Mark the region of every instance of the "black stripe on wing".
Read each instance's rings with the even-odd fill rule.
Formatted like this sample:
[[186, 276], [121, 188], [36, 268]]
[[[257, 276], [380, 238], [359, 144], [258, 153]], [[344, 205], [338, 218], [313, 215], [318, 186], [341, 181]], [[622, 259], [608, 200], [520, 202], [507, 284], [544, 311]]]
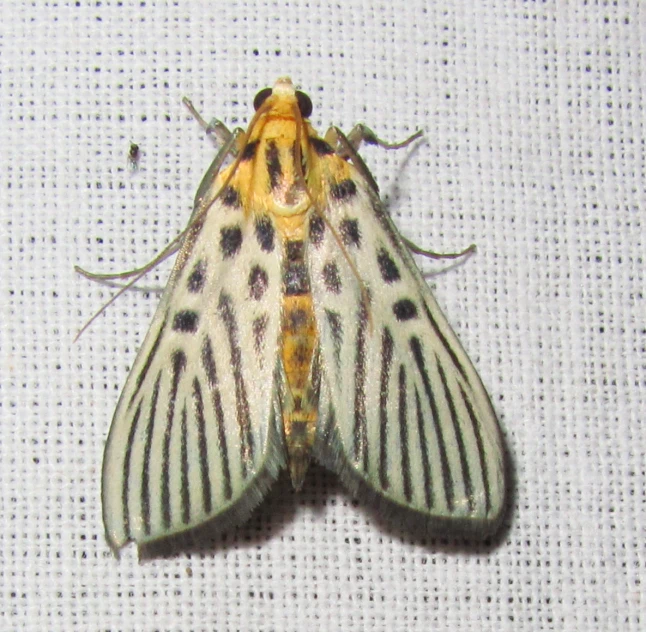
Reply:
[[424, 389], [424, 394], [430, 407], [432, 420], [433, 425], [438, 444], [444, 492], [449, 511], [453, 511], [454, 491], [454, 482], [448, 460], [447, 451], [447, 442], [442, 425], [440, 423], [439, 412], [435, 394], [431, 387], [429, 374], [426, 366], [421, 344], [418, 338], [414, 337], [410, 341], [410, 345]]
[[422, 411], [419, 393], [416, 387], [415, 392], [415, 402], [416, 414], [418, 425], [418, 434], [420, 438], [420, 443], [422, 462], [422, 470], [424, 482], [424, 494], [426, 508], [431, 509], [434, 505], [434, 496], [432, 480], [432, 476], [429, 454], [428, 437], [426, 431], [426, 423]]
[[162, 462], [161, 498], [162, 510], [162, 519], [164, 527], [168, 529], [171, 524], [170, 483], [171, 466], [170, 468], [170, 454], [171, 440], [173, 437], [173, 427], [179, 382], [186, 366], [186, 355], [181, 351], [176, 351], [172, 357], [172, 376], [171, 387], [168, 398], [166, 424], [164, 435]]
[[132, 422], [130, 428], [124, 456], [123, 470], [122, 475], [123, 475], [122, 496], [122, 508], [124, 532], [128, 538], [131, 536], [130, 529], [129, 503], [130, 499], [130, 471], [132, 454], [134, 442], [139, 423], [142, 407], [142, 402], [140, 401], [133, 416]]
[[389, 437], [388, 400], [390, 375], [393, 356], [394, 340], [388, 328], [383, 328], [382, 338], [380, 388], [380, 407], [379, 411], [380, 419], [380, 446], [379, 469], [379, 478], [382, 489], [388, 489], [390, 485], [388, 474], [388, 443]]
[[[226, 438], [224, 413], [218, 377], [211, 342], [207, 336], [203, 343], [201, 355], [202, 364], [207, 378], [207, 385], [214, 411], [217, 425], [218, 445], [220, 457], [222, 462], [222, 470], [224, 489], [224, 496], [228, 501], [232, 496], [232, 486], [227, 443]], [[205, 511], [210, 512], [211, 508], [211, 485], [208, 472], [208, 453], [205, 446], [203, 454], [201, 450], [201, 461], [203, 456], [202, 477], [204, 492]], [[203, 427], [204, 423], [202, 419], [200, 426]], [[207, 487], [209, 492], [207, 497], [206, 491]]]
[[150, 464], [152, 448], [152, 442], [158, 399], [159, 399], [160, 385], [162, 374], [159, 372], [154, 386], [150, 406], [148, 422], [146, 427], [145, 442], [143, 458], [143, 467], [141, 477], [141, 509], [145, 535], [149, 535], [151, 531], [150, 514]]
[[233, 303], [231, 297], [223, 292], [220, 296], [218, 307], [219, 312], [226, 329], [228, 337], [231, 365], [233, 371], [236, 395], [237, 418], [240, 431], [240, 441], [242, 476], [246, 478], [252, 466], [254, 455], [254, 445], [251, 424], [250, 411], [246, 385], [242, 369], [242, 352], [240, 347], [237, 320]]
[[436, 355], [437, 367], [443, 387], [444, 393], [449, 409], [457, 443], [459, 456], [460, 460], [461, 476], [464, 483], [466, 496], [470, 511], [474, 510], [474, 492], [472, 479], [468, 464], [465, 443], [456, 408], [456, 404], [448, 384], [446, 375], [439, 360]]
[[188, 448], [187, 441], [187, 416], [186, 403], [183, 404], [181, 418], [181, 443], [180, 447], [181, 453], [181, 496], [182, 520], [184, 524], [189, 524], [191, 514], [190, 510], [189, 473]]
[[[464, 486], [464, 496], [470, 513], [478, 510], [476, 500], [482, 483], [485, 516], [491, 509], [491, 500], [493, 480], [487, 467], [487, 457], [482, 429], [482, 422], [477, 416], [472, 398], [472, 389], [461, 373], [450, 374], [452, 354], [444, 359], [449, 362], [448, 368], [436, 352], [431, 355], [424, 354], [422, 344], [416, 337], [411, 337], [410, 346], [423, 388], [422, 395], [430, 410], [430, 415], [440, 460], [443, 487], [449, 512], [456, 509], [456, 493], [458, 481]], [[457, 463], [452, 466], [448, 457], [449, 445], [454, 445]], [[436, 372], [440, 382], [433, 391], [431, 384], [431, 372]], [[441, 418], [439, 402], [441, 398], [446, 405], [444, 414]], [[477, 449], [470, 453], [466, 444], [470, 439]], [[420, 437], [426, 441], [427, 432], [423, 432], [422, 422], [420, 418]], [[428, 460], [428, 451], [423, 457], [424, 462]], [[458, 407], [466, 409], [466, 416]]]
[[407, 390], [406, 371], [404, 365], [400, 365], [398, 380], [398, 390], [399, 398], [398, 417], [400, 434], [401, 454], [402, 472], [404, 495], [407, 501], [410, 502], [412, 498], [412, 491], [410, 461], [409, 446], [407, 402]]
[[460, 391], [468, 412], [476, 442], [478, 453], [480, 467], [480, 471], [484, 487], [485, 503], [485, 510], [488, 514], [491, 509], [491, 481], [488, 475], [486, 464], [486, 455], [482, 433], [481, 426], [476, 416], [472, 403], [461, 385], [459, 384]]
[[354, 405], [354, 442], [353, 449], [355, 462], [360, 463], [364, 471], [368, 472], [369, 460], [369, 452], [366, 411], [366, 387], [365, 383], [366, 375], [366, 336], [368, 324], [368, 307], [365, 300], [361, 300], [358, 318], [358, 324], [355, 347], [355, 382]]
[[167, 313], [162, 320], [162, 324], [146, 358], [143, 366], [136, 379], [136, 386], [129, 401], [128, 407], [131, 407], [137, 396], [146, 377], [159, 348], [166, 327], [167, 317]]

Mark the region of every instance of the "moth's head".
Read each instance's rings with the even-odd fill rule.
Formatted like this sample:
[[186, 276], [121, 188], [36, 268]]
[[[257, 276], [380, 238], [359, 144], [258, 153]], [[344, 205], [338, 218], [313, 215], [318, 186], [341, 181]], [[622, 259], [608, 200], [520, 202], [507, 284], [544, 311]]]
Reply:
[[272, 88], [267, 87], [259, 91], [255, 97], [254, 102], [254, 108], [257, 112], [261, 109], [271, 115], [294, 117], [296, 107], [302, 119], [308, 119], [312, 112], [313, 107], [310, 99], [308, 95], [295, 89], [290, 77], [282, 77], [277, 80]]

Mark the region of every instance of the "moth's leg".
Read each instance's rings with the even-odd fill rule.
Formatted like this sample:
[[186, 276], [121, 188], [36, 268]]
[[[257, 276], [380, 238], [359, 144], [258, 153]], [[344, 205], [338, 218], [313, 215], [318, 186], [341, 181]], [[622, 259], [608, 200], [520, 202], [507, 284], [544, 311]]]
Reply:
[[215, 118], [209, 123], [199, 114], [189, 98], [184, 97], [182, 101], [208, 136], [217, 140], [222, 146], [204, 175], [195, 195], [191, 219], [195, 216], [198, 210], [203, 210], [209, 207], [214, 200], [218, 192], [214, 185], [217, 177], [228, 156], [235, 159], [238, 155], [240, 147], [239, 139], [245, 131], [238, 127], [232, 131], [227, 128], [225, 124]]
[[191, 219], [195, 216], [198, 210], [202, 211], [211, 205], [219, 193], [219, 188], [215, 188], [215, 181], [224, 163], [229, 155], [237, 155], [237, 148], [240, 137], [245, 132], [240, 128], [235, 128], [232, 133], [227, 130], [229, 134], [229, 138], [226, 143], [222, 146], [204, 175], [195, 195], [193, 211]]
[[144, 275], [155, 267], [160, 263], [178, 251], [181, 245], [181, 240], [175, 238], [159, 253], [149, 262], [142, 267], [120, 272], [112, 273], [93, 273], [86, 270], [77, 265], [74, 266], [74, 270], [86, 278], [93, 281], [100, 282], [128, 279], [140, 275]]
[[374, 191], [378, 193], [378, 186], [372, 175], [357, 150], [362, 141], [364, 141], [369, 144], [375, 144], [388, 149], [394, 149], [401, 148], [406, 146], [422, 135], [421, 129], [407, 139], [399, 143], [388, 143], [380, 139], [366, 126], [362, 124], [358, 124], [352, 130], [347, 137], [340, 128], [334, 126], [328, 129], [325, 136], [325, 141], [333, 147], [337, 155], [345, 159], [350, 159], [370, 184]]
[[429, 250], [425, 250], [418, 246], [413, 242], [402, 236], [402, 239], [408, 249], [417, 254], [433, 259], [456, 259], [467, 255], [471, 255], [476, 249], [476, 245], [472, 244], [460, 252], [454, 253], [438, 253]]
[[176, 237], [152, 260], [142, 267], [133, 270], [116, 273], [100, 274], [88, 272], [78, 266], [74, 266], [75, 271], [80, 274], [93, 281], [102, 282], [106, 282], [117, 279], [126, 279], [130, 278], [131, 280], [120, 288], [118, 292], [111, 298], [88, 320], [75, 337], [74, 341], [78, 340], [85, 330], [113, 303], [124, 293], [131, 288], [146, 274], [160, 263], [180, 249], [183, 239], [188, 229], [186, 229]]
[[[337, 127], [332, 127], [326, 132], [325, 139], [335, 150], [340, 157], [349, 158], [371, 184], [375, 191], [378, 192], [377, 184], [358, 152], [360, 146], [363, 141], [369, 145], [377, 145], [386, 149], [399, 149], [407, 146], [422, 135], [421, 129], [400, 143], [389, 143], [381, 139], [369, 128], [363, 124], [357, 124], [347, 136]], [[421, 248], [406, 238], [402, 238], [407, 247], [414, 253], [433, 259], [454, 259], [473, 254], [476, 248], [475, 244], [472, 244], [460, 252], [454, 253], [438, 253]]]
[[[214, 117], [208, 124], [205, 120], [197, 111], [191, 101], [187, 97], [183, 97], [182, 101], [191, 114], [209, 137], [214, 138], [222, 145], [227, 145], [235, 134], [239, 133], [240, 127], [230, 131], [224, 123]], [[230, 152], [235, 159], [238, 149], [234, 144]]]
[[356, 153], [364, 141], [368, 145], [377, 145], [386, 149], [397, 149], [405, 147], [421, 136], [423, 132], [419, 130], [408, 138], [401, 142], [393, 143], [389, 143], [378, 137], [373, 130], [363, 124], [359, 123], [353, 127], [351, 131], [346, 135], [342, 133], [340, 129], [336, 127], [332, 127], [326, 132], [325, 139], [342, 157], [348, 158], [347, 152], [339, 151], [340, 145], [343, 149], [343, 145], [338, 137], [342, 134], [355, 151]]

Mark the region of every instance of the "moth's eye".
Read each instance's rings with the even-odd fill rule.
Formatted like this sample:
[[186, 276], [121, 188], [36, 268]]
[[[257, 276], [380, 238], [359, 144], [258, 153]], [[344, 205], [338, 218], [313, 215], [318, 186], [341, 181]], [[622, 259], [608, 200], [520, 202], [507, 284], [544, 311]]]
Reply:
[[300, 91], [296, 91], [296, 96], [300, 112], [303, 118], [309, 118], [312, 112], [313, 108], [312, 102], [308, 95]]
[[260, 108], [265, 101], [272, 93], [272, 88], [267, 87], [259, 91], [255, 96], [253, 104], [256, 111]]

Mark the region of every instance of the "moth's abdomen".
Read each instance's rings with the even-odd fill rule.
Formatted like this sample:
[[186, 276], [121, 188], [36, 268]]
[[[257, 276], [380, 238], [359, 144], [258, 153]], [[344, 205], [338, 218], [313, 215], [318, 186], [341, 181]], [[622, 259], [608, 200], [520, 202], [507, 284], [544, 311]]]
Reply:
[[283, 271], [283, 287], [281, 357], [286, 379], [287, 395], [283, 400], [283, 423], [292, 483], [295, 489], [300, 489], [310, 460], [311, 450], [314, 442], [317, 418], [316, 403], [313, 399], [311, 380], [312, 362], [318, 339], [308, 271], [304, 259], [304, 243], [302, 239], [286, 240], [285, 257]]

